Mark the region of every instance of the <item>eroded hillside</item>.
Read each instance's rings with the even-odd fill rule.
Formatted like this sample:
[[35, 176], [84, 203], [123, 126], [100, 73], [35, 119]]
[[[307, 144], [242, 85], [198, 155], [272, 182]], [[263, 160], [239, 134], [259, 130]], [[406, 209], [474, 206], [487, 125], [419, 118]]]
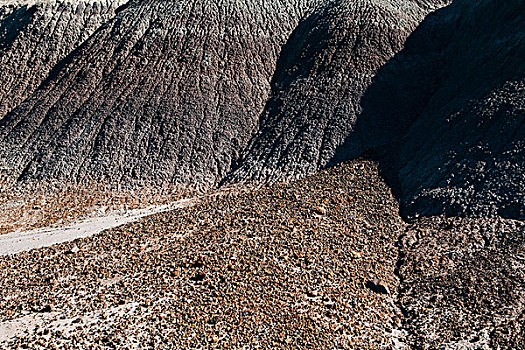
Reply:
[[421, 0], [153, 0], [113, 1], [0, 1], [0, 132], [0, 181], [7, 172], [14, 194], [1, 187], [0, 210], [6, 224], [1, 231], [66, 223], [99, 209], [134, 208], [233, 184], [264, 183], [260, 189], [232, 185], [231, 191], [209, 192], [187, 208], [170, 211], [74, 241], [0, 257], [0, 348], [115, 348], [122, 347], [239, 348], [247, 345], [263, 348], [424, 349], [525, 349], [525, 223], [525, 195], [525, 3], [520, 0], [439, 1]]
[[358, 121], [355, 133], [349, 136], [345, 146], [340, 148], [339, 159], [352, 158], [366, 151], [373, 151], [383, 162], [384, 174], [399, 194], [404, 216], [437, 215], [444, 213], [451, 215], [502, 216], [514, 218], [525, 218], [525, 91], [524, 87], [525, 67], [523, 59], [525, 55], [525, 4], [521, 1], [484, 0], [473, 5], [468, 1], [456, 1], [451, 5], [432, 14], [419, 26], [406, 43], [405, 49], [380, 70], [362, 100], [363, 111]]
[[47, 77], [53, 67], [69, 54], [103, 24], [114, 16], [115, 12], [120, 5], [124, 4], [128, 0], [85, 0], [75, 1], [71, 0], [57, 1], [36, 0], [26, 1], [9, 1], [1, 0], [0, 5], [0, 118], [10, 111], [33, 93]]
[[[168, 184], [203, 190], [215, 188], [221, 183], [270, 182], [304, 176], [336, 163], [370, 153], [382, 162], [383, 173], [399, 198], [404, 217], [435, 214], [521, 217], [525, 215], [523, 72], [524, 37], [522, 1], [483, 0], [473, 6], [467, 1], [459, 0], [446, 7], [446, 1], [358, 0], [333, 1], [289, 0], [261, 3], [254, 0], [193, 2], [152, 0], [131, 2], [63, 60], [58, 63], [40, 85], [54, 61], [41, 53], [49, 46], [50, 52], [65, 52], [89, 33], [104, 18], [111, 17], [117, 4], [90, 2], [85, 6], [60, 3], [12, 8], [2, 21], [2, 59], [8, 61], [6, 72], [16, 66], [15, 53], [28, 52], [20, 61], [39, 73], [26, 69], [2, 75], [19, 87], [4, 95], [6, 111], [30, 94], [28, 98], [0, 121], [0, 163], [14, 179], [87, 183], [99, 181], [127, 186]], [[73, 30], [71, 45], [60, 44], [61, 40], [43, 40], [47, 33], [66, 33]], [[64, 14], [45, 25], [47, 9]], [[78, 33], [80, 16], [87, 29]]]
[[152, 182], [185, 184], [199, 188], [210, 188], [223, 178], [253, 133], [269, 92], [270, 82], [281, 46], [314, 1], [290, 0], [263, 2], [253, 0], [241, 1], [150, 1], [133, 1], [54, 69], [46, 83], [29, 98], [0, 122], [1, 157], [13, 176], [23, 179], [63, 180], [77, 182], [100, 180], [126, 184]]
[[342, 1], [328, 1], [300, 23], [282, 51], [272, 83], [272, 95], [260, 120], [259, 130], [250, 143], [240, 164], [231, 177], [230, 182], [245, 181], [269, 181], [284, 180], [311, 174], [327, 166], [337, 149], [352, 132], [361, 112], [361, 99], [379, 68], [402, 49], [407, 38], [410, 34], [430, 11], [444, 5], [445, 1], [404, 1], [346, 0]]

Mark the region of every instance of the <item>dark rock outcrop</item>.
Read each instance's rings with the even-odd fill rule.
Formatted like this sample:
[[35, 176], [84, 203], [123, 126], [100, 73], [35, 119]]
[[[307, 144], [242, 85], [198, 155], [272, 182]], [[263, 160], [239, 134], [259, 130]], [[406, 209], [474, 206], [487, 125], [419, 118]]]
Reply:
[[65, 57], [104, 23], [114, 16], [115, 10], [128, 0], [87, 0], [73, 1], [69, 0], [51, 1], [28, 0], [24, 1], [0, 1], [0, 118], [15, 107], [34, 92], [45, 79], [53, 67]]
[[270, 82], [281, 47], [313, 1], [304, 0], [254, 1], [151, 1], [133, 1], [50, 73], [49, 79], [28, 99], [0, 122], [0, 158], [18, 179], [59, 180], [77, 182], [99, 180], [129, 184], [137, 182], [171, 183], [204, 188], [215, 185], [227, 172], [252, 135], [270, 90]]
[[251, 142], [239, 167], [228, 181], [267, 181], [284, 180], [313, 173], [325, 167], [334, 155], [335, 151], [352, 131], [361, 111], [361, 98], [378, 69], [403, 48], [405, 40], [418, 24], [431, 10], [444, 5], [445, 1], [410, 1], [345, 0], [328, 2], [300, 23], [283, 50], [272, 83], [272, 95], [261, 118], [259, 131]]

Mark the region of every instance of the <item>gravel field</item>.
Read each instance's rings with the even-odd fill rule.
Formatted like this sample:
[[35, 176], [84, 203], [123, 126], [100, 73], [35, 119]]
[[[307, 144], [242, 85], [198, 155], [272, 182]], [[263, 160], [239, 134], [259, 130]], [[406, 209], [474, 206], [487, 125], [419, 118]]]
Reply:
[[293, 183], [240, 193], [228, 192], [202, 200], [191, 207], [160, 214], [83, 239], [0, 258], [0, 349], [175, 349], [271, 349], [522, 349], [524, 344], [525, 286], [525, 226], [523, 222], [499, 219], [455, 219], [440, 217], [406, 223], [398, 216], [398, 204], [378, 174], [377, 164], [367, 161], [353, 161]]
[[425, 349], [525, 349], [525, 222], [501, 219], [443, 218], [420, 219], [409, 225], [401, 239], [401, 255], [399, 273], [402, 281], [399, 293], [399, 303], [406, 314], [405, 325], [411, 336], [411, 342]]
[[2, 347], [10, 349], [23, 348], [160, 348], [356, 348], [378, 349], [391, 347], [392, 334], [401, 320], [394, 298], [398, 282], [394, 272], [397, 256], [396, 241], [404, 225], [397, 215], [397, 205], [388, 188], [378, 177], [376, 164], [368, 162], [353, 162], [298, 182], [236, 195], [226, 195], [183, 209], [155, 216], [87, 238], [51, 247], [0, 258], [0, 323], [4, 333]]

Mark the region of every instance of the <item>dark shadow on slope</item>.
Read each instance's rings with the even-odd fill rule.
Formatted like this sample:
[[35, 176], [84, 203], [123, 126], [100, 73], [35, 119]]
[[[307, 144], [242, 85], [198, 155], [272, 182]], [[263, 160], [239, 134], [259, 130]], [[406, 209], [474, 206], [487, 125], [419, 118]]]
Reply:
[[[70, 53], [56, 63], [46, 77], [40, 84], [36, 90], [37, 92], [43, 90], [58, 79], [65, 67], [72, 64], [74, 58], [78, 56], [85, 50], [90, 38], [95, 36], [100, 32], [107, 28], [107, 23], [98, 27], [91, 36], [79, 45], [74, 48]], [[0, 128], [9, 123], [16, 107], [11, 112], [4, 115], [0, 120]], [[19, 181], [25, 178], [25, 173], [32, 163], [29, 163], [22, 172], [17, 181]], [[32, 6], [29, 10], [25, 9], [25, 13], [30, 13], [31, 17], [36, 11], [36, 6]], [[4, 46], [5, 41], [1, 40], [0, 43], [0, 53], [4, 50]], [[121, 6], [123, 8], [120, 12], [124, 11], [129, 3]], [[18, 28], [17, 33], [23, 32], [25, 28]], [[12, 35], [11, 42], [17, 37]], [[25, 24], [27, 26], [30, 21], [30, 17]], [[14, 15], [21, 10], [19, 10], [11, 15]], [[24, 103], [22, 102], [17, 105], [19, 106]], [[5, 25], [3, 21], [1, 25]], [[22, 21], [16, 20], [20, 23]]]
[[15, 40], [20, 33], [25, 31], [31, 22], [33, 17], [37, 10], [36, 6], [27, 7], [27, 5], [15, 10], [10, 14], [5, 17], [0, 23], [0, 55], [9, 50]]
[[[459, 1], [428, 16], [407, 40], [405, 48], [381, 69], [361, 100], [362, 110], [354, 132], [350, 134], [331, 161], [329, 166], [364, 155], [380, 161], [382, 174], [401, 203], [401, 214], [408, 219], [419, 216], [448, 215], [501, 216], [512, 218], [525, 218], [524, 194], [525, 182], [522, 175], [525, 170], [523, 101], [525, 97], [521, 77], [525, 76], [524, 4], [520, 1], [486, 0], [473, 5], [467, 1]], [[484, 168], [480, 176], [479, 163]]]
[[115, 15], [117, 15], [129, 8], [132, 2], [132, 0], [129, 1], [121, 5], [115, 9]]
[[[49, 85], [52, 82], [56, 80], [60, 73], [67, 65], [71, 64], [73, 59], [78, 56], [86, 47], [92, 37], [96, 37], [100, 32], [106, 30], [108, 27], [108, 21], [98, 27], [92, 34], [65, 57], [56, 64], [50, 72], [47, 78], [42, 82], [37, 90], [43, 89]], [[109, 21], [116, 21], [118, 24], [120, 14], [123, 13], [130, 8], [132, 2], [131, 0], [121, 5], [115, 9], [115, 16]]]
[[[280, 97], [287, 92], [294, 83], [301, 79], [307, 79], [314, 68], [315, 63], [314, 56], [317, 53], [325, 49], [327, 44], [326, 40], [328, 28], [317, 25], [322, 15], [318, 10], [300, 21], [300, 22], [290, 35], [285, 44], [282, 46], [270, 84], [271, 89], [270, 96], [264, 108], [263, 113], [260, 118], [258, 128], [259, 132], [252, 137], [244, 152], [245, 156], [241, 155], [232, 163], [228, 175], [220, 182], [219, 187], [239, 181], [235, 177], [236, 171], [243, 166], [244, 157], [258, 146], [257, 143], [262, 134], [269, 145], [273, 139], [278, 137], [278, 130], [275, 130], [274, 126], [277, 122], [277, 118], [282, 118], [284, 106], [283, 101]], [[269, 159], [273, 154], [266, 154]], [[276, 150], [274, 148], [271, 153]]]
[[[98, 27], [86, 40], [76, 47], [65, 57], [56, 64], [49, 73], [47, 77], [38, 87], [37, 91], [42, 90], [47, 87], [58, 78], [60, 74], [66, 66], [72, 64], [74, 58], [79, 56], [86, 48], [90, 42], [91, 38], [96, 37], [101, 32], [108, 29], [108, 21]], [[118, 23], [119, 19], [119, 14], [125, 11], [129, 6], [129, 2], [116, 9], [115, 16], [110, 21], [114, 21]]]
[[[390, 60], [378, 71], [371, 84], [364, 94], [361, 100], [362, 111], [359, 116], [354, 130], [337, 150], [327, 167], [331, 167], [348, 160], [361, 157], [379, 161], [381, 174], [391, 189], [396, 198], [401, 199], [401, 188], [398, 176], [399, 168], [400, 140], [405, 132], [421, 113], [439, 84], [438, 73], [443, 65], [443, 59], [439, 54], [439, 48], [444, 46], [453, 34], [438, 30], [443, 18], [451, 15], [454, 10], [452, 6], [448, 6], [430, 14], [407, 39], [404, 49]], [[432, 40], [428, 39], [437, 32], [442, 36], [439, 40]]]
[[[331, 167], [348, 160], [361, 157], [379, 161], [381, 174], [398, 200], [402, 197], [400, 182], [398, 176], [400, 165], [399, 155], [401, 147], [400, 140], [405, 132], [421, 113], [439, 84], [438, 73], [443, 65], [443, 59], [439, 54], [439, 48], [445, 46], [452, 33], [443, 32], [435, 28], [440, 26], [443, 17], [450, 16], [453, 10], [452, 5], [436, 11], [428, 16], [408, 38], [404, 49], [384, 65], [375, 76], [372, 83], [361, 99], [362, 112], [358, 117], [355, 129], [338, 149], [336, 153], [327, 166]], [[428, 40], [435, 32], [442, 34], [440, 40]]]
[[425, 11], [409, 2], [406, 7], [412, 6], [413, 13], [409, 10], [380, 2], [328, 1], [301, 22], [290, 37], [281, 52], [271, 83], [271, 95], [259, 120], [258, 133], [252, 138], [241, 159], [222, 183], [252, 181], [260, 183], [282, 181], [315, 173], [331, 159], [337, 148], [353, 129], [360, 109], [359, 102], [370, 81], [370, 77], [391, 57], [402, 48], [407, 36], [421, 19]]

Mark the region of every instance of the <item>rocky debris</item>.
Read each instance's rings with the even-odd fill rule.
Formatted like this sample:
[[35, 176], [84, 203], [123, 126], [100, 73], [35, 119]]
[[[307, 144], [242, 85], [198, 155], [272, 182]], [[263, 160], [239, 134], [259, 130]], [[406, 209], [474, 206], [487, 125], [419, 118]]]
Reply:
[[[458, 1], [430, 15], [410, 34], [423, 17], [445, 1], [271, 1], [146, 1], [133, 1], [58, 64], [34, 93], [0, 121], [0, 171], [19, 180], [105, 181], [118, 183], [195, 185], [199, 189], [214, 187], [235, 167], [226, 181], [273, 181], [308, 174], [333, 163], [364, 154], [379, 158], [382, 173], [402, 201], [402, 215], [415, 220], [407, 225], [402, 222], [394, 199], [371, 161], [355, 161], [290, 184], [212, 198], [191, 208], [159, 215], [85, 239], [0, 258], [0, 329], [22, 324], [29, 314], [47, 321], [41, 328], [28, 328], [0, 341], [3, 348], [33, 347], [108, 348], [134, 346], [156, 348], [237, 347], [352, 348], [383, 348], [403, 346], [425, 349], [524, 348], [524, 222], [486, 216], [524, 218], [524, 40], [523, 1], [513, 0]], [[0, 51], [15, 47], [18, 37], [5, 34], [8, 27], [30, 28], [36, 8], [27, 7], [8, 13], [2, 6]], [[39, 201], [27, 201], [20, 206], [38, 212], [47, 206]], [[2, 211], [20, 207], [14, 196], [0, 203]], [[441, 214], [482, 216], [476, 219], [418, 216]], [[247, 144], [242, 162], [235, 164]], [[321, 5], [310, 13], [311, 4]]]
[[[348, 348], [495, 349], [502, 348], [523, 349], [523, 319], [525, 312], [525, 226], [523, 222], [504, 219], [468, 219], [437, 217], [406, 224], [399, 218], [397, 205], [385, 183], [379, 178], [377, 165], [367, 161], [354, 161], [296, 182], [245, 192], [212, 196], [192, 207], [158, 215], [84, 239], [0, 258], [0, 347], [10, 349], [26, 344], [31, 348], [46, 348], [56, 346], [93, 348], [98, 343], [103, 348], [132, 346], [164, 348], [170, 346], [185, 348], [208, 347], [229, 348], [243, 346], [311, 348]], [[26, 318], [29, 314], [46, 316], [45, 322]], [[311, 209], [320, 207], [326, 210], [322, 215]], [[24, 326], [27, 322], [40, 324], [37, 328]], [[4, 327], [9, 337], [1, 338]]]
[[326, 208], [322, 207], [321, 205], [320, 207], [316, 207], [314, 210], [317, 214], [321, 215], [325, 215], [326, 213]]
[[525, 311], [525, 222], [500, 219], [466, 219], [437, 217], [429, 219], [421, 219], [409, 225], [400, 241], [400, 257], [398, 273], [401, 280], [398, 299], [404, 314], [404, 326], [409, 335], [409, 342], [422, 349], [525, 349], [523, 316]]
[[52, 69], [102, 25], [114, 16], [116, 9], [128, 0], [81, 0], [77, 1], [65, 0], [52, 1], [40, 0], [20, 0], [18, 1], [0, 1], [0, 119], [34, 92], [48, 76]]
[[270, 82], [281, 47], [315, 0], [283, 0], [262, 2], [257, 0], [163, 1], [149, 0], [131, 2], [58, 65], [54, 68], [46, 82], [24, 102], [0, 121], [0, 160], [13, 171], [10, 175], [21, 180], [42, 179], [84, 183], [101, 180], [126, 185], [143, 184], [147, 181], [199, 187], [205, 189], [215, 185], [224, 177], [252, 135], [270, 91]]
[[[390, 335], [400, 322], [400, 315], [392, 297], [371, 292], [363, 285], [373, 276], [396, 288], [398, 282], [394, 274], [397, 255], [395, 244], [404, 224], [397, 214], [398, 207], [388, 188], [379, 178], [376, 164], [368, 162], [352, 162], [300, 181], [244, 193], [212, 198], [193, 207], [162, 214], [85, 239], [0, 258], [0, 326], [22, 320], [33, 307], [49, 304], [53, 312], [44, 314], [53, 318], [37, 327], [22, 327], [10, 331], [14, 336], [0, 343], [0, 347], [10, 349], [24, 344], [31, 348], [126, 348], [241, 348], [246, 346], [264, 348], [302, 348], [387, 349], [392, 347]], [[352, 250], [366, 252], [358, 263], [348, 263]], [[319, 215], [310, 209], [319, 206], [326, 208], [326, 215]], [[63, 254], [75, 246], [80, 250], [74, 254]]]
[[40, 308], [33, 308], [32, 311], [38, 313], [47, 313], [52, 311], [50, 305], [46, 305]]
[[511, 349], [523, 349], [525, 342], [525, 312], [518, 317], [513, 319], [507, 323], [503, 323], [497, 326], [490, 335], [491, 337], [491, 344], [494, 348], [498, 348], [502, 349], [506, 348]]
[[401, 201], [403, 216], [411, 218], [444, 214], [449, 215], [501, 216], [509, 218], [525, 218], [525, 63], [525, 2], [518, 0], [486, 0], [475, 2], [459, 0], [428, 16], [406, 42], [405, 48], [378, 72], [373, 83], [362, 98], [362, 111], [353, 134], [347, 140], [338, 157], [342, 159], [355, 157], [367, 150], [373, 151], [382, 162], [382, 171]]
[[[239, 168], [229, 177], [228, 182], [284, 180], [311, 174], [325, 167], [353, 129], [361, 110], [360, 102], [378, 69], [403, 48], [405, 40], [429, 12], [444, 5], [447, 1], [375, 0], [344, 0], [340, 1], [328, 1], [300, 23], [283, 48], [272, 82], [272, 94], [261, 117], [258, 131], [248, 146]], [[380, 98], [375, 103], [382, 103]]]

